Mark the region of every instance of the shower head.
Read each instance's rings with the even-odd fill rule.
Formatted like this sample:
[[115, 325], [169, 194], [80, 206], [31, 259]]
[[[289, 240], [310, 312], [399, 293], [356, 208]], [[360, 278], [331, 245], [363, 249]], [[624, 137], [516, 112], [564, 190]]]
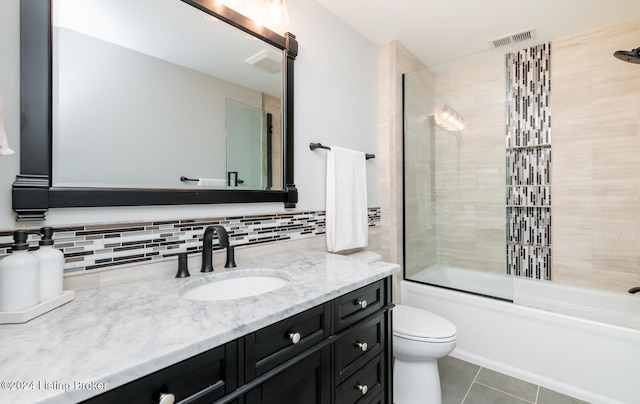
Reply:
[[640, 47], [637, 48], [630, 51], [616, 51], [614, 54], [615, 57], [621, 60], [632, 63], [636, 64], [640, 64]]

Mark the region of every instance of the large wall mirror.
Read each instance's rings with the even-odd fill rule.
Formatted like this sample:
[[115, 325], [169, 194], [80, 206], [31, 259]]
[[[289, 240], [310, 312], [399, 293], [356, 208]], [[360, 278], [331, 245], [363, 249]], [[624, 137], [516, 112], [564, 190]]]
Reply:
[[19, 220], [43, 220], [47, 208], [253, 202], [283, 202], [288, 207], [294, 207], [298, 197], [293, 180], [293, 62], [297, 54], [297, 43], [293, 35], [280, 36], [213, 0], [21, 0], [21, 94], [22, 102], [21, 171], [13, 187], [13, 207]]

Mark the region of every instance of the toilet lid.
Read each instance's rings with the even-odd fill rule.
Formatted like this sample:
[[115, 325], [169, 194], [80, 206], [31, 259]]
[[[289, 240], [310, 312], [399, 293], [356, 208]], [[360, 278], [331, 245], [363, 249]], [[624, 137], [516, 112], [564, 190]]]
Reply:
[[413, 307], [401, 305], [396, 305], [393, 310], [393, 330], [394, 334], [408, 337], [413, 337], [421, 339], [448, 339], [457, 334], [457, 329], [453, 323], [433, 313]]

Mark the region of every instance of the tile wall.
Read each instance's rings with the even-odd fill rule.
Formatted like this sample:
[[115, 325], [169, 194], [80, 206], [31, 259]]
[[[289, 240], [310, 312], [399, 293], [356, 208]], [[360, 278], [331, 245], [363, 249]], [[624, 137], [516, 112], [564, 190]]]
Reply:
[[405, 253], [405, 273], [407, 277], [411, 277], [420, 271], [437, 263], [436, 216], [436, 195], [435, 190], [436, 164], [433, 114], [435, 110], [435, 74], [428, 69], [423, 69], [405, 75], [404, 79], [405, 97], [405, 116], [404, 137], [406, 146], [404, 152], [405, 165], [404, 170], [404, 198], [406, 230]]
[[[202, 250], [202, 235], [206, 226], [218, 224], [223, 225], [228, 231], [230, 244], [234, 246], [249, 246], [315, 237], [325, 233], [325, 211], [312, 211], [276, 214], [159, 221], [97, 224], [60, 227], [54, 227], [54, 237], [55, 247], [63, 251], [65, 258], [65, 270], [67, 274], [100, 269], [116, 269], [121, 266], [142, 262], [155, 262], [182, 252], [195, 253]], [[13, 231], [0, 231], [0, 258], [9, 253], [13, 238]], [[380, 226], [380, 208], [369, 208], [369, 227]], [[34, 249], [38, 243], [39, 236], [30, 236], [30, 244]], [[214, 237], [214, 250], [218, 244]]]
[[438, 263], [492, 272], [504, 273], [506, 265], [505, 250], [505, 165], [504, 161], [505, 145], [505, 85], [504, 52], [492, 52], [478, 56], [469, 63], [455, 64], [437, 73], [435, 80], [435, 93], [438, 107], [445, 103], [462, 115], [466, 126], [461, 132], [451, 132], [437, 127], [435, 134], [435, 179]]
[[640, 19], [636, 19], [553, 41], [552, 73], [553, 91], [552, 105], [554, 117], [553, 122], [553, 281], [623, 291], [640, 284], [640, 65], [623, 62], [612, 56], [615, 51], [632, 49], [640, 45]]
[[507, 184], [506, 206], [507, 218], [507, 274], [536, 279], [551, 280], [551, 119], [550, 108], [551, 86], [550, 71], [551, 43], [546, 43], [506, 54], [507, 96], [506, 155]]

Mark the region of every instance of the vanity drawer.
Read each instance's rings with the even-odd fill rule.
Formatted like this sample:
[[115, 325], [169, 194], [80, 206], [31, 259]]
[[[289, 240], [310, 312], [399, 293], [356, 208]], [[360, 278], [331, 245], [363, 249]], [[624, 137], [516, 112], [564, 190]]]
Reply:
[[334, 342], [335, 384], [339, 384], [370, 360], [382, 352], [385, 342], [386, 335], [385, 318], [386, 313], [383, 312], [378, 315], [359, 324], [348, 330]]
[[162, 394], [173, 394], [176, 402], [193, 403], [209, 403], [224, 396], [237, 388], [237, 342], [234, 341], [183, 361], [87, 400], [83, 403], [102, 403], [155, 404], [159, 402]]
[[335, 393], [335, 403], [338, 404], [370, 403], [380, 399], [383, 389], [383, 385], [385, 376], [384, 371], [385, 367], [384, 360], [384, 355], [379, 355], [372, 360], [336, 388]]
[[334, 307], [335, 331], [337, 332], [361, 320], [384, 307], [387, 301], [387, 286], [384, 279], [376, 282], [342, 296], [337, 299]]
[[257, 331], [245, 337], [245, 382], [248, 382], [281, 364], [329, 337], [330, 333], [330, 303], [326, 303]]

